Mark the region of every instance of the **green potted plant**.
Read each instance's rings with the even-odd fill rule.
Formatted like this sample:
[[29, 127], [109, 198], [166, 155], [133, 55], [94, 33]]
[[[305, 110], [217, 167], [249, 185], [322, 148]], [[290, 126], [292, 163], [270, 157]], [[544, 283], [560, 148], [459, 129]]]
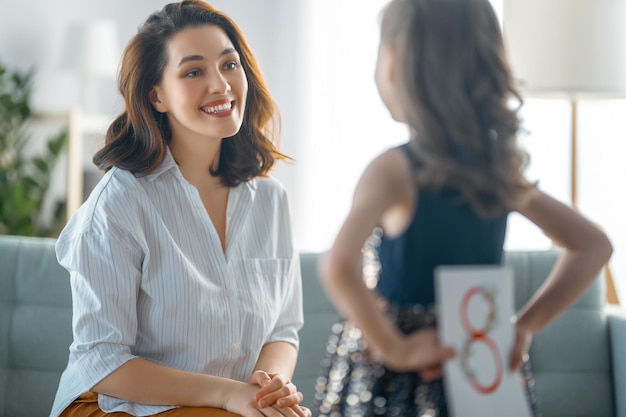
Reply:
[[0, 234], [35, 236], [56, 236], [64, 222], [64, 201], [55, 202], [52, 218], [45, 222], [42, 218], [42, 212], [50, 183], [52, 171], [68, 141], [68, 130], [64, 127], [61, 132], [46, 141], [44, 150], [34, 154], [27, 146], [32, 143], [32, 136], [28, 125], [33, 119], [30, 103], [32, 88], [33, 71], [13, 71], [0, 63]]

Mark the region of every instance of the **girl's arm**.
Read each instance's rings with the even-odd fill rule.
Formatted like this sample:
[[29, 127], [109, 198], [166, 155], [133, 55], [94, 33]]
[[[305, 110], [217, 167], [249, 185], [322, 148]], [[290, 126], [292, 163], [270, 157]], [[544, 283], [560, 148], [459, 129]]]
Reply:
[[380, 356], [387, 366], [397, 369], [422, 369], [435, 366], [452, 355], [451, 350], [439, 346], [434, 332], [423, 334], [428, 337], [408, 338], [402, 334], [397, 327], [378, 307], [374, 296], [364, 283], [361, 273], [361, 250], [366, 240], [376, 226], [380, 225], [386, 215], [400, 211], [403, 204], [413, 200], [412, 184], [406, 159], [399, 151], [388, 151], [373, 161], [364, 173], [357, 186], [351, 209], [333, 245], [320, 264], [321, 281], [329, 297], [340, 313], [360, 328], [369, 344]]
[[554, 240], [555, 244], [563, 247], [564, 251], [544, 283], [519, 313], [516, 322], [518, 337], [526, 338], [528, 343], [523, 343], [518, 340], [517, 346], [518, 352], [514, 352], [511, 359], [511, 367], [515, 369], [520, 365], [522, 356], [530, 343], [531, 336], [545, 326], [578, 299], [597, 276], [601, 269], [608, 261], [612, 253], [612, 245], [604, 232], [574, 210], [542, 192], [538, 192], [519, 212], [541, 228], [547, 236]]

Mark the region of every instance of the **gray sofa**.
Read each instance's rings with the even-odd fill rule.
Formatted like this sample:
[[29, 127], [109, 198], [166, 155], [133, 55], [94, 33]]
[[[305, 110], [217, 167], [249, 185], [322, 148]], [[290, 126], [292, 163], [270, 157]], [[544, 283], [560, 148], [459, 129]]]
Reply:
[[[66, 363], [71, 336], [71, 298], [67, 272], [56, 263], [53, 239], [0, 236], [0, 417], [40, 417], [48, 414], [60, 375]], [[536, 337], [531, 352], [540, 405], [545, 417], [626, 417], [626, 315], [624, 311], [605, 307], [603, 280], [599, 279], [580, 301]], [[320, 370], [319, 363], [324, 354], [326, 339], [337, 315], [320, 288], [316, 273], [317, 254], [303, 253], [301, 257], [304, 291], [305, 326], [301, 332], [301, 349], [294, 381], [307, 398], [305, 404], [311, 405], [315, 394], [315, 381]], [[521, 306], [545, 278], [557, 255], [554, 251], [540, 252], [508, 252], [505, 261], [514, 267], [516, 279], [516, 304]]]

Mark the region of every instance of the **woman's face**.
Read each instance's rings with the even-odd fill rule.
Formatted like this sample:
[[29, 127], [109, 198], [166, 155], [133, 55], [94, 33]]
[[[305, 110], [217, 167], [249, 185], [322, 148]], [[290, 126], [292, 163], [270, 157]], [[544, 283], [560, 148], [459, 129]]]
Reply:
[[397, 84], [394, 69], [394, 51], [391, 45], [381, 42], [379, 46], [375, 74], [375, 80], [379, 95], [381, 99], [389, 111], [392, 118], [399, 122], [405, 122], [403, 111], [397, 92]]
[[221, 139], [235, 135], [242, 125], [245, 110], [248, 87], [247, 79], [239, 55], [227, 35], [220, 27], [213, 25], [206, 25], [197, 27], [189, 27], [171, 37], [167, 43], [166, 52], [168, 58], [161, 81], [151, 92], [150, 99], [156, 110], [167, 114], [172, 133], [172, 141], [194, 135], [203, 138]]

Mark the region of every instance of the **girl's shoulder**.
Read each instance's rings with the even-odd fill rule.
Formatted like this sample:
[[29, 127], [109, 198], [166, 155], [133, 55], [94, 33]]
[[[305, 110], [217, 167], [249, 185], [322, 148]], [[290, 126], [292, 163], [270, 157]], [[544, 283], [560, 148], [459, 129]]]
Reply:
[[387, 150], [375, 157], [365, 170], [361, 181], [366, 183], [375, 182], [379, 184], [383, 187], [414, 187], [413, 174], [413, 167], [412, 163], [403, 147], [395, 147]]
[[407, 227], [413, 217], [417, 192], [416, 182], [414, 178], [414, 169], [406, 151], [403, 147], [395, 147], [384, 152], [374, 159], [364, 174], [362, 179], [358, 186], [354, 201], [360, 201], [364, 207], [374, 207], [374, 212], [378, 217], [377, 221], [387, 236], [396, 236]]

